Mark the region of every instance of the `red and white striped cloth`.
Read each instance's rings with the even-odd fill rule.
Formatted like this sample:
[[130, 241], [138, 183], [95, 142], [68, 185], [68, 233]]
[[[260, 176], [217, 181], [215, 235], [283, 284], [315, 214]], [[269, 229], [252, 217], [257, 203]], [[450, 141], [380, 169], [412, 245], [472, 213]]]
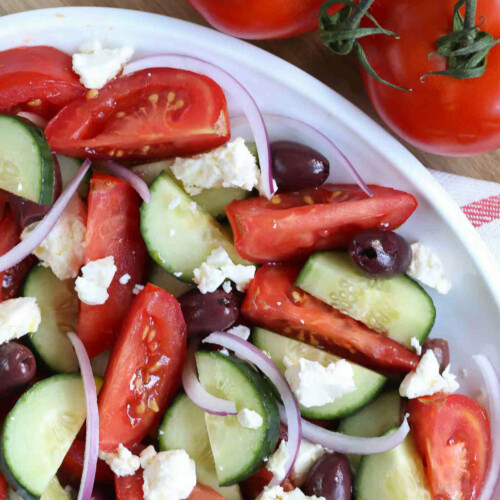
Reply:
[[431, 170], [431, 172], [444, 188], [458, 204], [472, 224], [477, 230], [499, 262], [500, 262], [500, 183], [484, 181], [438, 171]]

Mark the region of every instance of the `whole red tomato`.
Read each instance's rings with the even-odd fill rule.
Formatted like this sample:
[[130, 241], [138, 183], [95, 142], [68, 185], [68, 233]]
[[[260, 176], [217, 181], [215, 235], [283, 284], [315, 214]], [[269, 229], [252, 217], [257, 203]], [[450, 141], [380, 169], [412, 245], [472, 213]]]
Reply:
[[[370, 11], [382, 26], [397, 33], [400, 39], [384, 35], [371, 36], [361, 39], [361, 44], [373, 69], [384, 79], [412, 91], [404, 92], [382, 84], [364, 72], [365, 85], [370, 98], [377, 111], [390, 128], [411, 144], [423, 150], [438, 154], [457, 156], [467, 156], [485, 153], [500, 147], [500, 46], [492, 48], [487, 56], [486, 69], [481, 77], [460, 80], [447, 76], [429, 76], [420, 82], [420, 77], [427, 73], [446, 69], [446, 59], [440, 56], [429, 57], [430, 53], [436, 51], [435, 43], [438, 38], [452, 31], [453, 11], [456, 0], [375, 0]], [[483, 15], [486, 21], [480, 29], [490, 33], [496, 40], [500, 35], [500, 0], [483, 0], [477, 3], [476, 23]]]
[[285, 38], [306, 33], [318, 28], [318, 10], [324, 0], [187, 0], [213, 27], [233, 36], [248, 39], [266, 39]]

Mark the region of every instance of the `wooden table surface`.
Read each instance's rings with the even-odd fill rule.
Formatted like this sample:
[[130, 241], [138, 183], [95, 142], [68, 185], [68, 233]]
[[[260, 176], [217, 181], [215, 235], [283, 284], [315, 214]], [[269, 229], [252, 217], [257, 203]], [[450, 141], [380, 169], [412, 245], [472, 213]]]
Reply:
[[[334, 56], [321, 42], [317, 32], [290, 39], [258, 42], [256, 45], [290, 62], [304, 70], [335, 90], [358, 106], [371, 116], [379, 121], [364, 92], [356, 61], [352, 58]], [[31, 9], [67, 6], [102, 6], [141, 10], [152, 12], [186, 20], [207, 26], [203, 19], [183, 0], [88, 0], [84, 1], [72, 0], [0, 0], [0, 16]], [[427, 167], [482, 179], [500, 182], [500, 149], [493, 153], [472, 158], [447, 158], [421, 152], [410, 147], [413, 152]]]

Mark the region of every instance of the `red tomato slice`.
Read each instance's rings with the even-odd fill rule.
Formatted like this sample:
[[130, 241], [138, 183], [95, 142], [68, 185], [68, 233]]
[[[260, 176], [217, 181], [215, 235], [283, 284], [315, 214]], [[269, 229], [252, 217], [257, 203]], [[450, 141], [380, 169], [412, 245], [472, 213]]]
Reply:
[[72, 70], [72, 58], [67, 54], [52, 47], [44, 46], [35, 46], [31, 47], [20, 47], [0, 52], [0, 108], [1, 112], [15, 113], [21, 110], [31, 111], [47, 118], [54, 116], [58, 110], [85, 92], [84, 88], [80, 83], [77, 76]]
[[[0, 281], [1, 285], [0, 292], [0, 302], [6, 300], [16, 297], [27, 273], [35, 264], [38, 260], [33, 256], [29, 256], [15, 266], [5, 271], [0, 273]], [[14, 217], [10, 209], [7, 209], [0, 223], [0, 255], [4, 254], [10, 250], [19, 243], [20, 239], [21, 230]]]
[[434, 396], [410, 400], [406, 408], [410, 416], [410, 423], [417, 447], [423, 458], [433, 497], [441, 500], [473, 500], [478, 498], [484, 483], [489, 464], [491, 448], [491, 436], [488, 416], [481, 406], [467, 396], [455, 394], [451, 395], [438, 394]]
[[[74, 487], [78, 488], [80, 484], [83, 469], [85, 446], [85, 442], [78, 439], [76, 439], [71, 446], [64, 459], [58, 471], [58, 477], [62, 484], [69, 484]], [[107, 483], [114, 483], [114, 474], [106, 463], [99, 459], [97, 463], [96, 478], [96, 482]]]
[[71, 103], [48, 124], [45, 131], [52, 150], [69, 156], [105, 158], [164, 158], [170, 156], [193, 154], [208, 150], [225, 143], [230, 137], [226, 100], [222, 89], [212, 80], [205, 76], [182, 70], [167, 68], [154, 68], [140, 71], [114, 80], [96, 94], [92, 91]]
[[296, 193], [279, 193], [269, 200], [263, 197], [254, 197], [239, 201], [234, 201], [227, 206], [226, 211], [234, 235], [236, 248], [241, 256], [253, 262], [264, 263], [279, 261], [303, 259], [317, 251], [328, 249], [346, 249], [354, 236], [362, 230], [368, 228], [381, 227], [389, 229], [395, 229], [405, 222], [417, 207], [417, 201], [411, 194], [379, 186], [370, 186], [375, 196], [370, 199], [359, 187], [352, 185], [332, 185], [328, 188], [306, 189]]
[[[248, 478], [240, 484], [242, 493], [247, 500], [256, 500], [274, 476], [265, 466], [259, 472]], [[292, 491], [294, 488], [288, 479], [282, 483], [283, 490], [286, 492]]]
[[178, 386], [186, 350], [186, 327], [179, 303], [173, 296], [161, 288], [148, 284], [131, 305], [113, 349], [105, 375], [104, 383], [99, 396], [100, 436], [100, 449], [113, 452], [121, 442], [128, 447], [141, 441], [162, 416]]
[[[91, 306], [81, 302], [78, 325], [78, 333], [88, 351], [89, 356], [93, 357], [112, 346], [125, 315], [134, 297], [132, 291], [135, 284], [142, 283], [145, 277], [147, 258], [147, 250], [140, 231], [140, 211], [141, 199], [132, 187], [124, 181], [103, 174], [94, 174], [90, 183], [90, 192], [88, 200], [88, 212], [85, 255], [85, 263], [113, 255], [117, 271], [108, 290], [109, 298], [103, 305]], [[119, 278], [127, 273], [132, 277], [126, 285], [119, 284]]]
[[296, 287], [294, 283], [300, 271], [300, 267], [291, 265], [265, 265], [258, 270], [247, 291], [242, 308], [242, 314], [254, 323], [279, 333], [328, 350], [344, 357], [383, 371], [398, 372], [407, 372], [416, 368], [419, 359], [417, 355], [398, 343], [370, 329], [363, 324], [345, 315]]
[[0, 500], [7, 500], [8, 498], [8, 487], [6, 482], [0, 472]]

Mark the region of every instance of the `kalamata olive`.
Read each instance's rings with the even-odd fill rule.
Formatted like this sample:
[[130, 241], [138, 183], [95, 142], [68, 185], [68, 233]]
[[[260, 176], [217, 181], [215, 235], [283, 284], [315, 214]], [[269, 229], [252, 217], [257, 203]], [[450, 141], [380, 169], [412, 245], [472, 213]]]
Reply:
[[108, 485], [104, 484], [96, 483], [93, 488], [91, 500], [113, 500], [116, 498], [114, 488], [112, 485]]
[[336, 453], [330, 454], [328, 453], [319, 458], [308, 473], [303, 489], [304, 493], [310, 496], [315, 495], [319, 497], [323, 497], [327, 500], [347, 500], [351, 499], [352, 493], [352, 482], [349, 462], [346, 456], [341, 454]]
[[232, 326], [238, 318], [240, 302], [239, 296], [235, 292], [227, 293], [220, 289], [212, 293], [202, 294], [198, 289], [194, 289], [178, 297], [187, 327], [187, 332], [189, 336], [207, 334], [217, 330], [224, 330]]
[[297, 191], [304, 188], [313, 187], [317, 187], [324, 183], [329, 175], [330, 168], [329, 161], [319, 152], [307, 146], [297, 143], [289, 141], [278, 141], [271, 144], [272, 164], [272, 173], [280, 191]]
[[28, 348], [21, 344], [16, 342], [10, 342], [0, 345], [0, 394], [4, 395], [12, 390], [27, 384], [34, 377], [36, 370], [36, 362], [32, 353]]
[[399, 273], [404, 273], [410, 265], [412, 256], [410, 247], [406, 240], [394, 232], [386, 229], [374, 228], [361, 231], [353, 240], [349, 248], [349, 253], [353, 261], [362, 271], [373, 276], [380, 277], [387, 277]]
[[439, 364], [441, 374], [446, 368], [450, 362], [449, 346], [447, 340], [436, 338], [428, 339], [423, 343], [422, 348], [422, 355], [429, 350], [433, 351]]

